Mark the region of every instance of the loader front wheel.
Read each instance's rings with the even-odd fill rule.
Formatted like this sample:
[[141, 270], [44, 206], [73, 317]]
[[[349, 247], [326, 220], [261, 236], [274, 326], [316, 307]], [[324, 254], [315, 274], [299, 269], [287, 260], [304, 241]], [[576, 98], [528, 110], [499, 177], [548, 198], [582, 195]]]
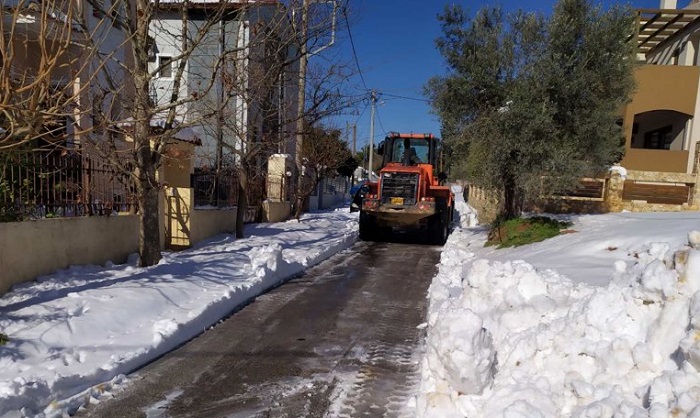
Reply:
[[373, 217], [364, 213], [362, 210], [359, 217], [359, 236], [361, 240], [366, 241], [372, 241], [376, 240], [377, 234], [377, 228], [376, 223]]

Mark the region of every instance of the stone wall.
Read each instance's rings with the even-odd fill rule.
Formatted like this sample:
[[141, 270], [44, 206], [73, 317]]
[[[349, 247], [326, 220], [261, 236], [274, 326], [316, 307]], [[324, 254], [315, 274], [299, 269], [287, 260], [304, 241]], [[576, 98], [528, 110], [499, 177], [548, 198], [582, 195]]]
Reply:
[[[543, 213], [600, 213], [628, 211], [641, 212], [700, 211], [700, 194], [698, 176], [694, 174], [640, 171], [629, 170], [624, 177], [617, 172], [612, 172], [605, 180], [603, 198], [594, 198], [566, 197], [543, 199], [527, 202], [524, 209], [528, 212]], [[624, 200], [623, 196], [625, 180], [631, 180], [662, 184], [666, 183], [685, 184], [691, 186], [691, 196], [688, 203], [679, 205], [650, 203], [640, 200]], [[462, 185], [465, 191], [465, 200], [477, 210], [479, 222], [483, 224], [492, 222], [498, 214], [502, 197], [497, 191], [483, 189], [463, 181], [458, 183]]]

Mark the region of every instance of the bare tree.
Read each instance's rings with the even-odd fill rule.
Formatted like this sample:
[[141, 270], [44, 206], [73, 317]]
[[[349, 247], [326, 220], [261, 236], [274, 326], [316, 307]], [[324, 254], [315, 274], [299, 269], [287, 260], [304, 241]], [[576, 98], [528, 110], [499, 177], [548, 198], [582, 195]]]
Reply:
[[[132, 0], [51, 0], [34, 4], [20, 0], [9, 7], [4, 2], [0, 80], [0, 149], [26, 144], [59, 132], [91, 155], [97, 155], [133, 186], [138, 208], [140, 265], [154, 265], [160, 258], [160, 227], [159, 200], [163, 185], [158, 175], [171, 143], [183, 138], [186, 129], [205, 135], [213, 133], [216, 144], [213, 162], [218, 172], [225, 162], [224, 149], [240, 175], [239, 232], [241, 237], [249, 177], [263, 170], [267, 155], [272, 152], [295, 152], [290, 140], [294, 122], [302, 119], [317, 120], [339, 108], [338, 69], [331, 65], [325, 68], [326, 77], [310, 78], [308, 101], [301, 112], [295, 112], [292, 98], [298, 86], [297, 64], [303, 55], [301, 45], [311, 46], [323, 44], [332, 27], [322, 13], [312, 16], [307, 30], [300, 31], [297, 19], [301, 5], [295, 0], [284, 6], [280, 3], [233, 0], [216, 2]], [[22, 35], [39, 43], [32, 56], [38, 61], [31, 66], [23, 65], [30, 55], [22, 56], [15, 41], [21, 42]], [[29, 28], [20, 25], [24, 18], [40, 23]]]
[[[349, 103], [342, 91], [343, 83], [349, 74], [348, 67], [342, 64], [326, 61], [321, 65], [311, 66], [304, 75], [305, 83], [299, 83], [300, 71], [299, 66], [305, 55], [318, 50], [318, 46], [312, 50], [301, 48], [304, 43], [314, 46], [326, 45], [333, 36], [333, 10], [326, 7], [313, 8], [307, 14], [310, 24], [306, 31], [302, 30], [299, 22], [295, 21], [302, 13], [303, 3], [298, 1], [290, 1], [284, 11], [273, 19], [262, 20], [248, 19], [256, 23], [248, 50], [239, 52], [236, 66], [225, 66], [222, 76], [225, 80], [225, 93], [236, 97], [236, 106], [219, 107], [221, 144], [223, 153], [231, 157], [222, 159], [232, 162], [239, 181], [236, 230], [237, 237], [244, 237], [243, 224], [251, 193], [258, 192], [251, 187], [261, 187], [265, 179], [267, 158], [274, 153], [294, 154], [298, 152], [292, 133], [305, 135], [306, 129], [298, 130], [300, 119], [313, 124], [348, 107]], [[301, 84], [305, 89], [305, 103], [303, 112], [298, 111], [298, 90]], [[247, 71], [238, 73], [234, 70], [245, 60]], [[245, 119], [236, 116], [245, 113]], [[212, 103], [222, 103], [218, 99]]]
[[72, 72], [79, 68], [82, 54], [81, 42], [86, 36], [74, 22], [80, 11], [79, 3], [71, 0], [51, 0], [39, 2], [24, 0], [2, 2], [0, 25], [0, 103], [0, 152], [21, 148], [34, 148], [49, 144], [63, 145], [68, 135], [67, 121], [75, 117], [79, 107], [80, 94], [85, 90], [73, 77]]
[[[340, 175], [348, 176], [354, 168], [352, 163], [355, 161], [347, 144], [340, 137], [340, 131], [335, 129], [328, 129], [316, 127], [311, 127], [306, 130], [301, 156], [303, 163], [299, 190], [301, 194], [299, 198], [304, 202], [308, 199], [323, 179]], [[294, 217], [299, 220], [303, 212], [303, 207], [297, 206], [294, 213]]]
[[[184, 130], [205, 126], [235, 99], [234, 95], [224, 93], [221, 86], [227, 65], [233, 67], [232, 72], [245, 73], [245, 55], [250, 47], [245, 40], [245, 22], [239, 18], [257, 6], [253, 3], [234, 1], [209, 2], [132, 0], [113, 0], [107, 9], [102, 0], [87, 0], [98, 20], [85, 19], [83, 28], [91, 33], [92, 69], [96, 74], [91, 100], [93, 114], [91, 132], [87, 139], [91, 146], [120, 173], [130, 176], [136, 191], [140, 221], [139, 252], [142, 266], [155, 264], [160, 258], [160, 242], [158, 201], [162, 187], [157, 174], [169, 144], [181, 137]], [[123, 34], [121, 45], [105, 47], [104, 40], [113, 39], [115, 29]], [[228, 31], [237, 36], [234, 42], [226, 43], [221, 40]], [[215, 108], [198, 105], [212, 99], [219, 100]], [[159, 48], [168, 53], [160, 55]]]
[[[238, 51], [222, 69], [219, 75], [221, 80], [221, 97], [211, 97], [198, 105], [207, 108], [209, 113], [215, 114], [215, 121], [205, 128], [216, 140], [217, 148], [208, 150], [199, 163], [214, 169], [218, 174], [228, 171], [236, 172], [238, 194], [237, 209], [236, 236], [240, 238], [244, 236], [244, 222], [251, 193], [261, 194], [265, 178], [267, 157], [274, 153], [287, 152], [293, 108], [298, 55], [291, 42], [294, 33], [289, 21], [289, 10], [280, 7], [274, 14], [261, 15], [259, 9], [249, 9], [243, 19], [250, 25], [250, 38], [245, 48]], [[230, 101], [224, 98], [235, 98]]]

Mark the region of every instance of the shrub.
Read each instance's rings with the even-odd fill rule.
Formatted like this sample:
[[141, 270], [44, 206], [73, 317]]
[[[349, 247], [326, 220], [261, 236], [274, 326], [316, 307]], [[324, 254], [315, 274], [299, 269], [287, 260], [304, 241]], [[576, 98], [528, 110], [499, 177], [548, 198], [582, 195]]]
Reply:
[[511, 247], [515, 247], [544, 240], [559, 235], [561, 230], [571, 226], [571, 222], [562, 222], [547, 217], [540, 216], [530, 218], [498, 219], [494, 222], [488, 236], [486, 246], [496, 245], [500, 248]]

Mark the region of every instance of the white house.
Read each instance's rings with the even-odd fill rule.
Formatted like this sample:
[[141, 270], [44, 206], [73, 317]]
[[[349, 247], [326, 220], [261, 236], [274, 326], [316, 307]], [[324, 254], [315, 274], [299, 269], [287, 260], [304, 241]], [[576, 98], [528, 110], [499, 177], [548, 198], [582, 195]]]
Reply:
[[[195, 166], [213, 168], [220, 164], [224, 166], [234, 163], [250, 143], [266, 144], [262, 159], [274, 153], [293, 153], [291, 136], [296, 104], [297, 68], [289, 65], [273, 80], [268, 76], [278, 68], [266, 68], [266, 60], [269, 54], [288, 54], [284, 40], [288, 36], [286, 11], [279, 1], [233, 1], [222, 6], [219, 2], [205, 1], [191, 2], [187, 15], [187, 27], [193, 39], [204, 28], [205, 34], [186, 60], [182, 82], [177, 97], [189, 97], [198, 99], [178, 108], [179, 119], [185, 124], [191, 125], [203, 143], [196, 149]], [[157, 19], [152, 22], [151, 31], [154, 41], [151, 69], [158, 72], [152, 84], [153, 99], [158, 103], [165, 103], [171, 100], [174, 74], [182, 58], [182, 18], [180, 9], [169, 7], [169, 2], [162, 2]]]

